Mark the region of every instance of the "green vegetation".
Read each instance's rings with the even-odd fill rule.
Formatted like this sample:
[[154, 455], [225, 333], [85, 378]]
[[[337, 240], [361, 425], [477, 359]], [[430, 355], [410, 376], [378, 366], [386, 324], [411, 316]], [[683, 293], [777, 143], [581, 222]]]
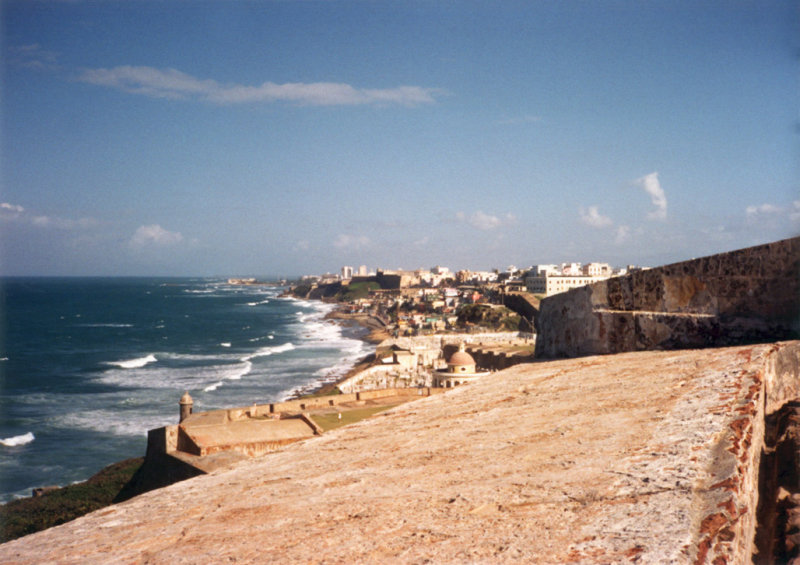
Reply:
[[337, 386], [333, 385], [326, 385], [316, 392], [310, 393], [305, 394], [299, 397], [301, 399], [340, 395], [342, 394], [341, 390]]
[[144, 458], [135, 458], [119, 462], [103, 469], [87, 481], [48, 492], [38, 497], [15, 500], [0, 507], [0, 542], [5, 542], [64, 523], [124, 499], [120, 494], [123, 489], [143, 463]]
[[344, 286], [343, 286], [338, 298], [341, 301], [351, 302], [360, 299], [368, 298], [370, 291], [379, 289], [381, 288], [379, 283], [374, 281], [366, 281], [364, 282], [357, 282]]
[[296, 286], [291, 289], [291, 294], [299, 298], [306, 298], [309, 294], [311, 292], [312, 288], [310, 284], [303, 283]]
[[[393, 407], [391, 404], [386, 406], [373, 406], [359, 409], [343, 411], [340, 413], [316, 414], [312, 416], [313, 420], [326, 432], [362, 420]], [[338, 418], [341, 413], [341, 419]]]
[[465, 305], [459, 309], [457, 323], [459, 327], [477, 326], [484, 327], [488, 329], [504, 331], [517, 331], [520, 327], [520, 316], [504, 306], [498, 306], [483, 304], [472, 304]]

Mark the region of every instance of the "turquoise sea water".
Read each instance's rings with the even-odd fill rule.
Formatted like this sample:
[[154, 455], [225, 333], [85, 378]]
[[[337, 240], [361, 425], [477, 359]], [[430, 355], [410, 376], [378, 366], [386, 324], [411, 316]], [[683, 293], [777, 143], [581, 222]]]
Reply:
[[29, 494], [32, 488], [45, 485], [63, 485], [82, 480], [114, 461], [145, 454], [146, 430], [177, 422], [179, 397], [188, 389], [195, 402], [195, 411], [276, 401], [340, 376], [370, 350], [353, 332], [323, 318], [331, 305], [279, 297], [281, 288], [262, 286], [237, 286], [213, 279], [88, 278], [72, 279], [33, 278], [2, 280], [3, 335], [0, 339], [0, 502]]

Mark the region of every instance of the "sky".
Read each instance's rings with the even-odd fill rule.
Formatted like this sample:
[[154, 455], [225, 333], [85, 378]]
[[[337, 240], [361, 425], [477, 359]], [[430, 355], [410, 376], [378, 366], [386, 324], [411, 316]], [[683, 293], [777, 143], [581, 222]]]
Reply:
[[291, 276], [339, 271], [343, 265], [412, 269], [439, 266], [476, 270], [566, 262], [601, 262], [655, 266], [795, 236], [800, 232], [800, 74], [800, 9], [795, 1], [396, 1], [59, 1], [3, 0], [0, 6], [0, 274], [18, 276]]

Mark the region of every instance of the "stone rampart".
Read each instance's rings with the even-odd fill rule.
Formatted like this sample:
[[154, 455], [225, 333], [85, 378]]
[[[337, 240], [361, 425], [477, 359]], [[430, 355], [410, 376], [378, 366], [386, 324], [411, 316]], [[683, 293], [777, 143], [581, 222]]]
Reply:
[[387, 339], [379, 343], [378, 348], [385, 348], [395, 345], [403, 349], [414, 350], [419, 348], [440, 349], [447, 345], [453, 345], [457, 347], [459, 343], [472, 344], [499, 344], [520, 341], [529, 341], [535, 339], [535, 335], [531, 333], [515, 331], [513, 332], [456, 333], [438, 334], [426, 336], [400, 337]]
[[[760, 508], [781, 494], [763, 488], [760, 468], [768, 449], [764, 432], [778, 409], [798, 397], [800, 341], [703, 350], [651, 351], [523, 364], [455, 389], [389, 410], [382, 417], [332, 431], [273, 453], [143, 495], [60, 526], [0, 545], [0, 562], [20, 564], [257, 562], [302, 563], [649, 563], [699, 564], [770, 562], [769, 546], [754, 542]], [[800, 496], [797, 482], [788, 487], [792, 496]]]
[[566, 357], [640, 350], [712, 347], [797, 338], [800, 334], [800, 237], [637, 272], [579, 288], [544, 299], [541, 304], [536, 349], [536, 357]]
[[[533, 361], [532, 355], [524, 352], [517, 353], [513, 352], [497, 351], [473, 345], [465, 347], [466, 352], [468, 353], [475, 359], [477, 367], [484, 370], [495, 371], [499, 371], [520, 363], [524, 363]], [[444, 358], [448, 358], [458, 351], [458, 344], [448, 344], [443, 346]]]

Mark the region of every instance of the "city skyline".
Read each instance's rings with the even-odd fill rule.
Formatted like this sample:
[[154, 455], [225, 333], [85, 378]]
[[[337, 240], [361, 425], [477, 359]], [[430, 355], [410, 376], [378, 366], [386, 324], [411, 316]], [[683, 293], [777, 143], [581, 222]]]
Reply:
[[2, 2], [2, 159], [0, 195], [0, 275], [296, 275], [337, 271], [345, 264], [413, 269], [436, 264], [476, 270], [571, 261], [654, 266], [787, 238], [800, 231], [800, 185], [797, 162], [800, 116], [797, 100], [798, 9], [792, 2], [546, 3], [202, 2]]

